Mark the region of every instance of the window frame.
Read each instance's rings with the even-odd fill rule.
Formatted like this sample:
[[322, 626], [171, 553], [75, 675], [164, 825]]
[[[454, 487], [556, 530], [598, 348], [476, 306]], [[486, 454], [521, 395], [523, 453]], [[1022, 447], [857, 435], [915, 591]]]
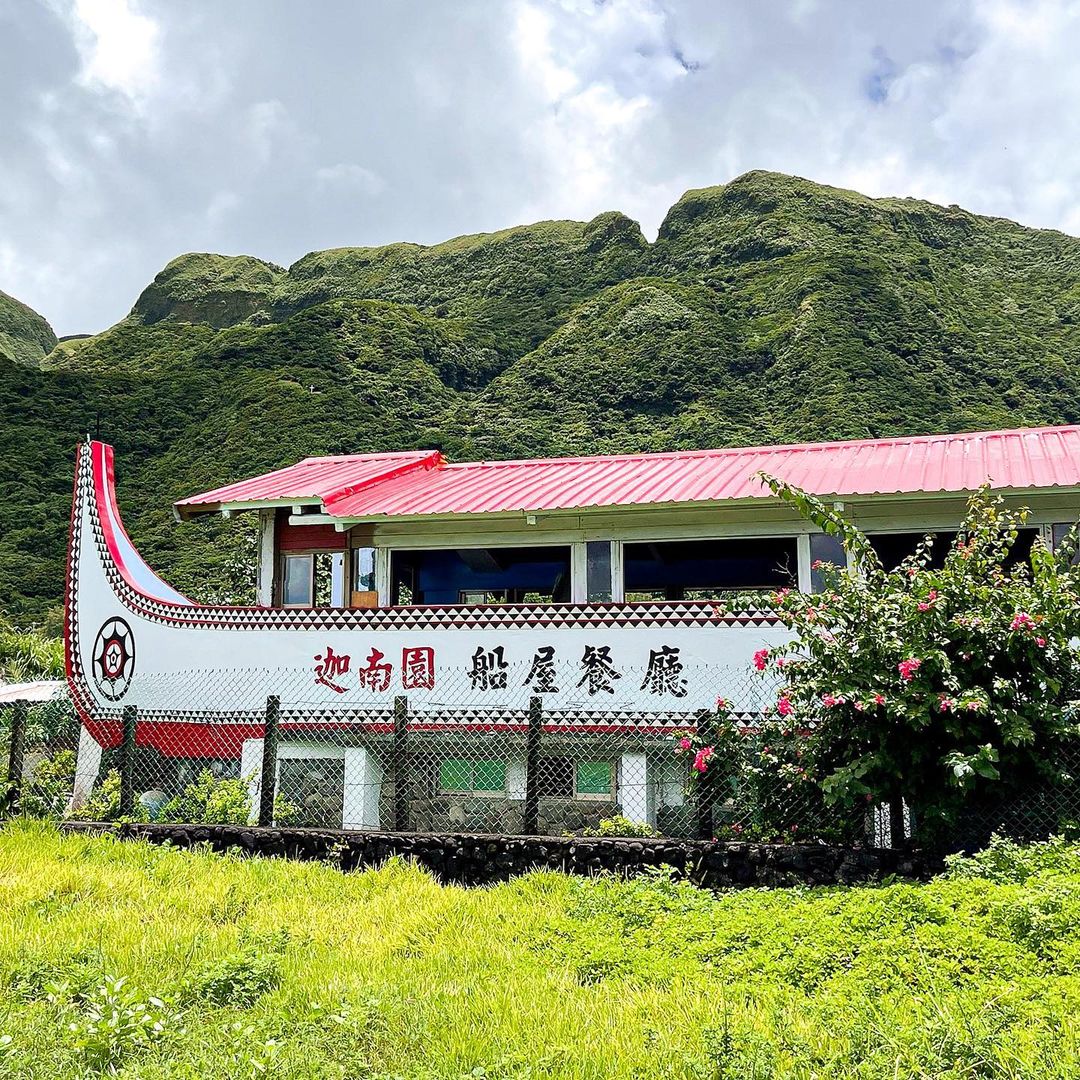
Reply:
[[[438, 796], [462, 796], [488, 798], [508, 798], [509, 761], [505, 759], [452, 757], [439, 758], [436, 773], [436, 788]], [[491, 764], [501, 767], [502, 777], [502, 788], [480, 788], [476, 787], [477, 775], [477, 765]], [[465, 788], [446, 788], [443, 783], [443, 766], [450, 764], [467, 766], [469, 787]]]
[[[290, 609], [309, 608], [314, 607], [315, 591], [315, 551], [305, 551], [303, 552], [282, 552], [280, 565], [281, 579], [281, 607]], [[308, 563], [307, 581], [308, 585], [308, 601], [302, 603], [290, 602], [286, 599], [288, 582], [288, 569], [289, 561], [298, 559], [306, 559]]]
[[[615, 801], [616, 773], [615, 764], [608, 760], [590, 759], [579, 759], [574, 761], [574, 768], [573, 799], [580, 801]], [[608, 788], [605, 792], [590, 792], [582, 791], [580, 784], [582, 766], [597, 766], [602, 765], [607, 768], [609, 777]]]

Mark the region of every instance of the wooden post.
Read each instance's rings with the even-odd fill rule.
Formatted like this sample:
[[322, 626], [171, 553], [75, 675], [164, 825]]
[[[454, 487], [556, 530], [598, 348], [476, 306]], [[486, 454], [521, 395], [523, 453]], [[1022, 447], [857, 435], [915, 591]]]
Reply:
[[408, 831], [410, 822], [409, 791], [410, 786], [408, 773], [407, 752], [408, 718], [408, 702], [406, 696], [395, 696], [394, 701], [394, 725], [392, 751], [392, 770], [394, 789], [394, 802], [393, 806], [394, 826], [395, 831]]
[[526, 740], [525, 789], [522, 830], [525, 835], [537, 835], [539, 827], [539, 784], [540, 752], [543, 718], [543, 699], [539, 696], [532, 696], [529, 701], [528, 724]]
[[137, 742], [137, 707], [129, 704], [122, 709], [122, 735], [119, 766], [120, 778], [119, 813], [120, 818], [129, 818], [134, 815], [135, 803], [135, 762]]
[[[22, 700], [12, 702], [11, 709], [10, 740], [7, 773], [7, 783], [6, 810], [13, 815], [19, 813], [22, 789], [25, 754], [25, 744], [28, 703]], [[5, 809], [4, 805], [0, 803], [0, 809]]]
[[[714, 835], [714, 815], [717, 792], [715, 768], [710, 768], [700, 775], [696, 781], [698, 818], [697, 823], [697, 838], [701, 840], [711, 840]], [[715, 741], [715, 717], [711, 711], [704, 711], [698, 714], [697, 721], [698, 734], [702, 745], [713, 745]]]
[[260, 827], [272, 827], [274, 823], [274, 813], [277, 778], [278, 743], [280, 712], [280, 697], [271, 694], [266, 701], [262, 759], [258, 823]]

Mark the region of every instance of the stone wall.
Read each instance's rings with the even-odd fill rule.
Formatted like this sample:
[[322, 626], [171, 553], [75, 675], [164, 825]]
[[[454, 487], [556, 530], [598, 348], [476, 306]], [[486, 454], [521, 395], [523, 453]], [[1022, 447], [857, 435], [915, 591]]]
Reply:
[[339, 831], [308, 829], [262, 829], [253, 827], [127, 823], [118, 825], [69, 821], [60, 827], [71, 832], [114, 833], [123, 839], [139, 839], [186, 848], [204, 844], [217, 851], [238, 850], [248, 854], [330, 862], [344, 870], [378, 866], [395, 855], [411, 859], [433, 872], [442, 881], [473, 885], [495, 882], [538, 868], [583, 875], [610, 872], [633, 874], [650, 867], [671, 866], [696, 883], [708, 888], [846, 884], [874, 881], [892, 875], [925, 879], [941, 867], [922, 853], [883, 849], [658, 839], [580, 838]]

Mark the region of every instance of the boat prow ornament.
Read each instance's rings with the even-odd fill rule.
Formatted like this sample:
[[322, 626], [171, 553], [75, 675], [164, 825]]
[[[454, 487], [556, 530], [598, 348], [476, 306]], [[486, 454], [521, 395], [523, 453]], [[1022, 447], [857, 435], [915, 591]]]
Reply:
[[[168, 757], [227, 762], [235, 774], [248, 741], [260, 738], [268, 696], [279, 697], [282, 739], [311, 739], [328, 730], [382, 738], [393, 732], [395, 697], [407, 695], [409, 716], [428, 736], [448, 727], [468, 731], [525, 731], [529, 696], [543, 694], [545, 714], [562, 731], [669, 731], [716, 703], [718, 666], [738, 670], [742, 688], [753, 651], [784, 641], [784, 630], [765, 612], [725, 613], [712, 604], [696, 602], [483, 604], [341, 608], [238, 607], [195, 603], [170, 586], [147, 565], [126, 533], [117, 507], [112, 447], [92, 440], [78, 449], [66, 585], [65, 646], [69, 685], [86, 731], [102, 750], [119, 745], [124, 708], [138, 708], [138, 745]], [[762, 703], [747, 700], [744, 711], [755, 713]]]

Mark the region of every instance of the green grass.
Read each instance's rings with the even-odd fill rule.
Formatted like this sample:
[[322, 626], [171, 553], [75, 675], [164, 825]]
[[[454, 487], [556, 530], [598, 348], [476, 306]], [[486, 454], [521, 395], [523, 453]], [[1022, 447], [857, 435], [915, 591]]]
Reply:
[[0, 835], [0, 1076], [83, 1077], [110, 1070], [127, 1077], [499, 1077], [922, 1078], [1073, 1077], [1080, 1065], [1074, 1018], [1080, 1001], [1080, 854], [1058, 844], [1031, 855], [1004, 848], [929, 885], [891, 884], [877, 888], [734, 892], [716, 896], [662, 879], [581, 881], [545, 872], [490, 889], [442, 888], [425, 873], [400, 863], [350, 876], [320, 865], [251, 860], [58, 834], [44, 826], [15, 824]]

